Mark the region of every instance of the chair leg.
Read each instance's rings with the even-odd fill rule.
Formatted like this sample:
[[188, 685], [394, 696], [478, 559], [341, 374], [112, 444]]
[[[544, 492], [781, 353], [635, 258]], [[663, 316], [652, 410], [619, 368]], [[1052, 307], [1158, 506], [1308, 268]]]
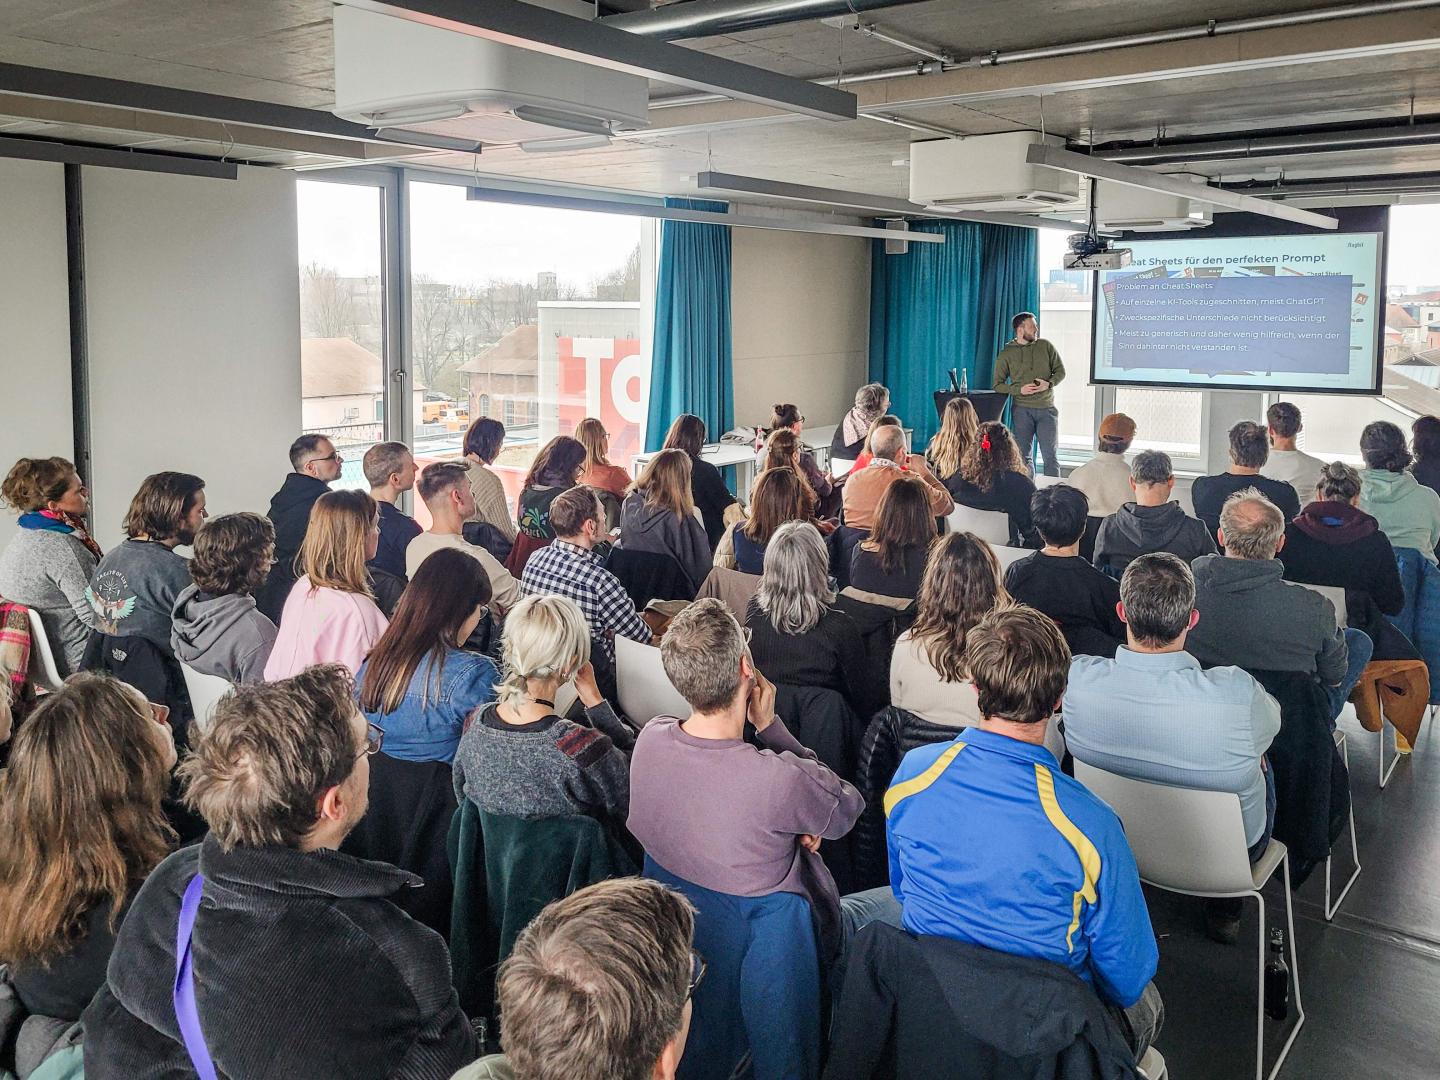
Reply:
[[1265, 899], [1257, 890], [1254, 894], [1259, 904], [1258, 931], [1257, 1002], [1257, 1029], [1255, 1080], [1265, 1080], [1264, 1067], [1265, 996], [1266, 936], [1267, 925]]
[[[1274, 1080], [1281, 1069], [1305, 1021], [1298, 964], [1298, 950], [1294, 932], [1293, 903], [1288, 856], [1288, 852], [1282, 862], [1285, 896], [1286, 921], [1289, 938], [1289, 958], [1296, 1016], [1295, 1023], [1268, 1075], [1268, 1080]], [[1263, 963], [1262, 959], [1262, 981], [1261, 1006], [1263, 1019]], [[1261, 934], [1263, 940], [1264, 928], [1262, 921]]]
[[1386, 724], [1382, 719], [1380, 732], [1379, 759], [1379, 786], [1382, 790], [1388, 783], [1400, 760], [1404, 756], [1397, 751], [1394, 752], [1387, 769], [1385, 761]]
[[[1333, 919], [1343, 901], [1360, 874], [1361, 866], [1359, 860], [1353, 800], [1349, 812], [1349, 828], [1354, 869], [1332, 904], [1332, 867], [1334, 856], [1333, 850], [1325, 861], [1325, 917], [1328, 922]], [[1337, 731], [1335, 737], [1348, 773], [1348, 743], [1344, 733]]]

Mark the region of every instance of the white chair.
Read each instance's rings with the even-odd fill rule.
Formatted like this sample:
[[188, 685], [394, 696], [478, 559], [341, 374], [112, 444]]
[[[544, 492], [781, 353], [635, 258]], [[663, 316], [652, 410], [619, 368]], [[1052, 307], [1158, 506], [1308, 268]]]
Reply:
[[1051, 476], [1041, 473], [1037, 473], [1033, 478], [1034, 483], [1037, 490], [1066, 483], [1065, 478], [1058, 476]]
[[1137, 1066], [1140, 1075], [1146, 1080], [1168, 1080], [1168, 1070], [1164, 1058], [1156, 1048], [1151, 1046]]
[[1250, 864], [1238, 795], [1187, 789], [1137, 781], [1095, 768], [1075, 759], [1075, 778], [1111, 806], [1122, 820], [1143, 881], [1167, 891], [1209, 898], [1255, 898], [1259, 905], [1256, 1032], [1256, 1080], [1265, 1080], [1264, 1061], [1265, 1022], [1264, 979], [1267, 958], [1266, 905], [1261, 891], [1279, 867], [1282, 871], [1296, 1022], [1268, 1075], [1271, 1080], [1278, 1074], [1305, 1020], [1301, 994], [1287, 847], [1272, 838], [1258, 863]]
[[[1333, 920], [1335, 914], [1361, 872], [1356, 831], [1354, 807], [1352, 798], [1349, 814], [1349, 829], [1354, 866], [1354, 870], [1332, 903], [1332, 865], [1334, 861], [1333, 848], [1325, 861], [1325, 917], [1327, 921]], [[1338, 729], [1333, 733], [1335, 744], [1340, 751], [1348, 774], [1349, 766], [1346, 733]], [[1382, 731], [1382, 752], [1383, 750], [1383, 729]]]
[[1001, 511], [981, 510], [957, 504], [946, 519], [949, 532], [969, 532], [995, 546], [1006, 545], [1010, 539], [1010, 528], [1008, 515]]
[[848, 459], [837, 457], [830, 457], [829, 466], [833, 478], [838, 478], [846, 476], [853, 467], [855, 463], [855, 459]]
[[27, 675], [28, 682], [39, 692], [55, 692], [61, 688], [63, 681], [56, 666], [50, 642], [39, 613], [33, 608], [27, 608], [31, 644]]
[[639, 728], [658, 716], [687, 717], [691, 711], [688, 704], [671, 683], [663, 668], [660, 651], [657, 647], [616, 636], [614, 642], [616, 657], [616, 674], [618, 703], [622, 712]]
[[221, 697], [232, 688], [232, 684], [224, 678], [196, 671], [187, 664], [181, 662], [180, 666], [194, 715], [194, 722], [198, 731], [202, 733], [207, 730], [214, 710]]
[[1010, 566], [1033, 553], [1030, 549], [1018, 548], [992, 543], [990, 547], [996, 556], [1003, 574]]

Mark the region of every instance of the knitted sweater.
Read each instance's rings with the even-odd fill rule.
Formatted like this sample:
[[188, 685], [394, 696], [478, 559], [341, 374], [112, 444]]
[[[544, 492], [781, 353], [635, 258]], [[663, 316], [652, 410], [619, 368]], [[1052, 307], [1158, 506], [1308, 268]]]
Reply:
[[39, 612], [59, 674], [64, 677], [80, 669], [90, 629], [97, 621], [86, 595], [97, 559], [75, 535], [57, 531], [21, 529], [14, 535], [0, 555], [0, 596]]

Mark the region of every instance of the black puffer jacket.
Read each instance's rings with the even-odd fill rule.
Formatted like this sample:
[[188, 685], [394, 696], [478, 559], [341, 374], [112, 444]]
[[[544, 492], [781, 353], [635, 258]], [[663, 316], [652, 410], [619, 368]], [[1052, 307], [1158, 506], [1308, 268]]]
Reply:
[[314, 503], [331, 488], [325, 482], [305, 474], [293, 472], [287, 475], [281, 487], [273, 497], [267, 514], [275, 528], [275, 560], [265, 584], [256, 595], [257, 608], [278, 625], [285, 601], [296, 579], [293, 565], [304, 539]]

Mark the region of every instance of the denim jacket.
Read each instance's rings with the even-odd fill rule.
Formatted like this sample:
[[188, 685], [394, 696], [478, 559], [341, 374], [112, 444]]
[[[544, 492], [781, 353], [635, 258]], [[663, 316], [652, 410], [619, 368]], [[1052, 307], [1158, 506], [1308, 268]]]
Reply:
[[[488, 657], [450, 647], [446, 652], [440, 679], [436, 679], [430, 657], [421, 661], [398, 708], [392, 712], [372, 711], [365, 713], [366, 719], [385, 731], [383, 751], [394, 758], [411, 761], [452, 761], [467, 719], [478, 707], [496, 699], [494, 686], [500, 678], [496, 667]], [[358, 672], [357, 686], [363, 686], [369, 661]]]

